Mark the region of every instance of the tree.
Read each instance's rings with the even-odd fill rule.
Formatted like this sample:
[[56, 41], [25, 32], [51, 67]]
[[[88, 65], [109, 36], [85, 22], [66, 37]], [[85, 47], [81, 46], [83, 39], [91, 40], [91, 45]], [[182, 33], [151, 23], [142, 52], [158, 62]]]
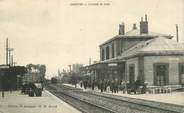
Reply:
[[[44, 83], [45, 81], [45, 80], [46, 66], [43, 64], [27, 64], [26, 67], [28, 71], [28, 72], [32, 73], [37, 73], [35, 74], [39, 75], [39, 79], [37, 81]], [[33, 71], [34, 69], [34, 72]]]
[[29, 71], [30, 71], [31, 73], [32, 69], [38, 70], [40, 74], [44, 77], [45, 77], [46, 70], [46, 66], [43, 64], [39, 65], [41, 64], [27, 64], [26, 67], [28, 70]]
[[45, 76], [46, 70], [46, 66], [44, 65], [40, 65], [39, 68], [40, 73], [44, 78]]
[[71, 78], [70, 83], [74, 85], [75, 85], [75, 88], [77, 84], [81, 79], [81, 78], [79, 74], [80, 73], [76, 73], [75, 72], [71, 73]]
[[33, 64], [27, 64], [26, 67], [29, 72], [33, 71], [32, 70]]

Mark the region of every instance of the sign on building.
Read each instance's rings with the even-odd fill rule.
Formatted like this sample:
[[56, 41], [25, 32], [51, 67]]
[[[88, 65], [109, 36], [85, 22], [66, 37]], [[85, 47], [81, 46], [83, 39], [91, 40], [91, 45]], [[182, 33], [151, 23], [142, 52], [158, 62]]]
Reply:
[[109, 63], [108, 66], [111, 67], [115, 67], [119, 64], [115, 63]]

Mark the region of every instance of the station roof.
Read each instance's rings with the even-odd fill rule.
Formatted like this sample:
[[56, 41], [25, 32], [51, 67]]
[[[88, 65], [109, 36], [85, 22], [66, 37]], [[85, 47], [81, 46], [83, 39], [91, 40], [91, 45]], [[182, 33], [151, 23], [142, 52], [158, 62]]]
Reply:
[[[145, 33], [141, 34], [140, 33], [140, 29], [135, 29], [131, 30], [127, 32], [126, 32], [124, 36], [126, 37], [127, 36], [131, 37], [129, 38], [136, 36], [138, 37], [147, 36], [145, 37], [150, 36], [154, 36], [152, 37], [159, 36], [164, 36], [171, 37], [171, 35], [168, 35], [154, 32], [148, 32], [148, 34]], [[121, 35], [117, 35], [120, 36], [121, 38]]]
[[127, 50], [123, 52], [121, 56], [117, 58], [119, 59], [132, 57], [138, 55], [152, 54], [159, 55], [174, 55], [178, 54], [179, 55], [183, 54], [184, 56], [184, 45], [183, 43], [179, 43], [174, 40], [168, 39], [164, 37], [158, 37], [147, 41], [143, 41], [139, 43]]
[[147, 32], [149, 33], [145, 34], [146, 33], [140, 34], [140, 29], [135, 29], [131, 30], [127, 32], [123, 35], [117, 35], [110, 39], [106, 41], [99, 46], [101, 46], [110, 42], [116, 39], [123, 38], [154, 38], [160, 36], [171, 39], [173, 36], [159, 33], [153, 32]]

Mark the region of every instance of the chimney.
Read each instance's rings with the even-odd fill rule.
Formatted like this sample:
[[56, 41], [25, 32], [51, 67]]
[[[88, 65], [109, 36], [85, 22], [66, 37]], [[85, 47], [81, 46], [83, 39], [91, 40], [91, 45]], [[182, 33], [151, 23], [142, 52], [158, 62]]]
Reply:
[[141, 17], [140, 26], [140, 34], [148, 34], [148, 26], [147, 15], [145, 15], [145, 21], [143, 21], [143, 17]]
[[137, 29], [136, 24], [133, 24], [133, 30]]
[[125, 26], [123, 22], [119, 25], [119, 35], [124, 35], [125, 33]]

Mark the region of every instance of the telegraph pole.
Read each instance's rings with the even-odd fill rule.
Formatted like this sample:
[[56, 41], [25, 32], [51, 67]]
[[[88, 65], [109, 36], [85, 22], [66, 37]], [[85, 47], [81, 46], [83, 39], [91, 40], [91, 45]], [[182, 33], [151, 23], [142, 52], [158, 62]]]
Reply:
[[6, 38], [6, 65], [8, 65], [8, 38]]
[[9, 61], [9, 65], [12, 66], [13, 64], [13, 55], [11, 55], [11, 52], [15, 49], [11, 48], [8, 48]]
[[14, 66], [13, 61], [14, 63], [13, 58], [13, 53], [11, 56], [11, 66]]
[[[6, 64], [8, 67], [8, 38], [6, 38]], [[4, 99], [4, 84], [5, 72], [3, 72], [2, 81], [2, 96]]]

